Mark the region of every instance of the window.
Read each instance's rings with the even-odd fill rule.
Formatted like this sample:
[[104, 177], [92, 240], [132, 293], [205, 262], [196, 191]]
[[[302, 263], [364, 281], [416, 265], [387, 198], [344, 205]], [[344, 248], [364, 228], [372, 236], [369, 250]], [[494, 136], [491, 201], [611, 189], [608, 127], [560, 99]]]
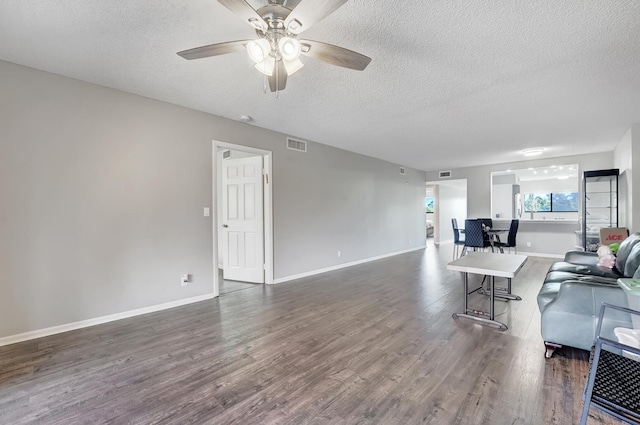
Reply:
[[524, 193], [524, 202], [525, 212], [551, 212], [551, 193]]
[[558, 193], [524, 193], [524, 208], [525, 212], [578, 212], [578, 192], [560, 192]]
[[561, 193], [552, 193], [552, 211], [557, 212], [578, 212], [578, 192], [563, 192]]

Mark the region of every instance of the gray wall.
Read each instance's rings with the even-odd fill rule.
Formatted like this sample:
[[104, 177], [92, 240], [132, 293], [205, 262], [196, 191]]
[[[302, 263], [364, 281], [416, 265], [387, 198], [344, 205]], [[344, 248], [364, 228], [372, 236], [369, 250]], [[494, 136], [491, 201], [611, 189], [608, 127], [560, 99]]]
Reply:
[[[467, 178], [467, 210], [469, 218], [490, 217], [491, 211], [491, 173], [495, 171], [504, 171], [508, 169], [518, 169], [556, 165], [578, 164], [580, 172], [587, 170], [607, 169], [613, 167], [613, 151], [595, 154], [570, 156], [558, 158], [534, 160], [484, 166], [463, 168], [452, 170], [452, 179]], [[572, 225], [552, 223], [529, 223], [525, 225], [521, 222], [517, 239], [519, 251], [532, 253], [562, 255], [566, 251], [575, 247], [576, 240], [574, 231], [580, 229], [577, 224]], [[426, 173], [427, 181], [439, 181], [438, 171], [430, 171]], [[527, 247], [525, 242], [530, 242], [531, 246]], [[507, 223], [502, 224], [508, 228]]]
[[[273, 151], [275, 278], [281, 277], [424, 245], [424, 172], [407, 169], [407, 176], [400, 176], [396, 165], [310, 142], [308, 155], [286, 150], [285, 135], [145, 98], [2, 62], [0, 64], [0, 337], [211, 293], [213, 264], [211, 217], [203, 218], [203, 207], [212, 206], [212, 139]], [[188, 287], [180, 287], [180, 275], [190, 273], [194, 278]], [[336, 250], [342, 249], [343, 257], [337, 259]]]
[[[620, 169], [619, 189], [621, 194], [620, 215], [621, 219], [621, 223], [627, 227], [632, 231], [640, 231], [640, 183], [638, 177], [634, 178], [633, 170], [640, 170], [640, 123], [631, 126], [614, 151], [614, 167]], [[640, 176], [640, 171], [635, 173]]]

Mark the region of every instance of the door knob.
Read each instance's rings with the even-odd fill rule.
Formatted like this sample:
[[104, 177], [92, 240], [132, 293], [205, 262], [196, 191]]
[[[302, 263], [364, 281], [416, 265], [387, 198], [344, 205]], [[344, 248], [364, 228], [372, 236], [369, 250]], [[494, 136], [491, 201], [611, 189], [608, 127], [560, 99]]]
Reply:
[[226, 224], [222, 224], [223, 229], [224, 228], [228, 228], [228, 225]]

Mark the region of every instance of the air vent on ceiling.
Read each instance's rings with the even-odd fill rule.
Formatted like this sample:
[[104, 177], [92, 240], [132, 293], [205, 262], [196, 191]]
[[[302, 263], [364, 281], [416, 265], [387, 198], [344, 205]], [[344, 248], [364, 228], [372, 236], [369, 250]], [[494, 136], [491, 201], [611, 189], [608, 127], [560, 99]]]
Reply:
[[224, 158], [222, 159], [226, 159], [230, 157], [231, 157], [231, 151], [229, 150], [225, 150], [227, 151], [224, 151], [222, 157]]
[[450, 178], [451, 176], [451, 171], [440, 171], [439, 173], [439, 177], [442, 178]]
[[404, 167], [400, 167], [400, 175], [405, 175], [406, 173], [406, 169]]
[[297, 151], [302, 152], [307, 152], [307, 142], [302, 141], [291, 138], [287, 138], [287, 147], [288, 149]]

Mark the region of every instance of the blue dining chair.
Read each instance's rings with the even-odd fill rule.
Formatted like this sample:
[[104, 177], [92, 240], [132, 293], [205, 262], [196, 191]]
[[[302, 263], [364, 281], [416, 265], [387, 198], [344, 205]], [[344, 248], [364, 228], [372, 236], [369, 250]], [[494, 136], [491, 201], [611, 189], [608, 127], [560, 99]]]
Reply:
[[481, 220], [477, 219], [467, 219], [465, 222], [465, 244], [461, 255], [465, 255], [468, 248], [473, 248], [474, 252], [480, 249], [490, 248], [493, 253], [493, 246], [490, 241], [488, 235], [484, 231], [482, 226], [483, 224]]
[[457, 221], [456, 217], [451, 219], [452, 224], [454, 239], [454, 243], [453, 258], [454, 260], [460, 256], [459, 253], [460, 249], [458, 248], [465, 245], [465, 239], [460, 239], [460, 233], [464, 233], [464, 229], [458, 229]]
[[519, 225], [519, 220], [514, 218], [511, 222], [507, 238], [507, 242], [501, 242], [496, 245], [501, 248], [505, 248], [505, 247], [509, 248], [509, 253], [511, 252], [511, 248], [514, 248], [515, 253], [517, 254], [516, 237]]

